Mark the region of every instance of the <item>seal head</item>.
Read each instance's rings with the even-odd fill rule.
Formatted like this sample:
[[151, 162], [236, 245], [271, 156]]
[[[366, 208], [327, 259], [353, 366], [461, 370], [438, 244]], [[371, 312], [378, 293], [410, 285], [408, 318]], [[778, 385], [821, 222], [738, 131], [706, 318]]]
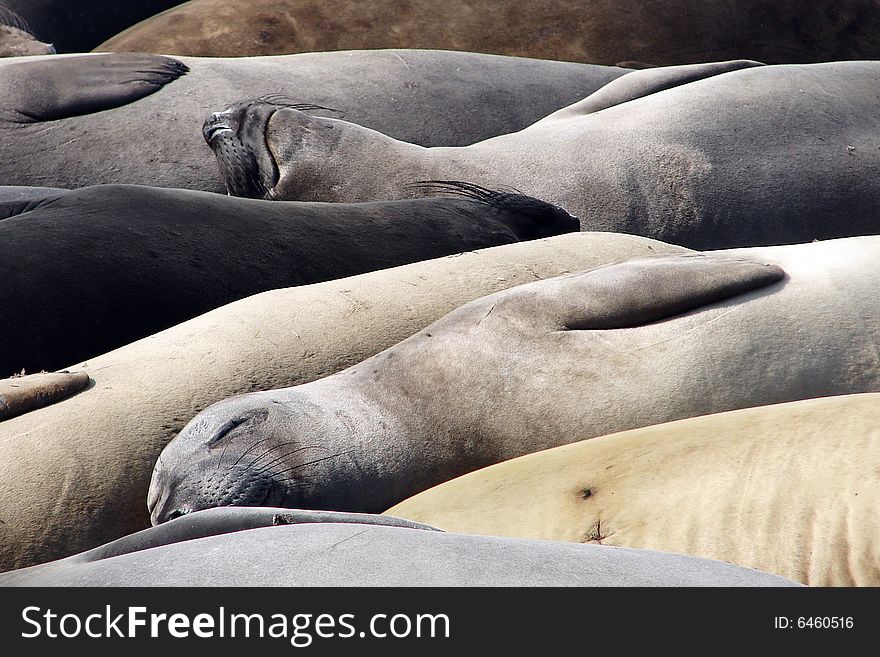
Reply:
[[217, 160], [220, 173], [229, 195], [259, 199], [271, 198], [271, 191], [279, 181], [279, 171], [275, 159], [267, 143], [266, 128], [271, 118], [279, 109], [284, 108], [300, 111], [329, 109], [317, 105], [294, 103], [281, 96], [267, 96], [260, 98], [238, 102], [221, 111], [210, 114], [204, 122], [202, 131], [205, 141], [213, 151]]

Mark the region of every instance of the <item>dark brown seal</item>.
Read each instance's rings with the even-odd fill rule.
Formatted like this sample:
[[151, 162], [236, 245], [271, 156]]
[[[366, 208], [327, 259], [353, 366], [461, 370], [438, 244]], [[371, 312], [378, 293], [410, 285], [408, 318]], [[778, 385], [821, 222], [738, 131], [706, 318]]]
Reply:
[[657, 66], [747, 58], [772, 63], [802, 63], [848, 59], [875, 59], [880, 57], [880, 4], [872, 0], [537, 0], [443, 0], [441, 12], [435, 0], [249, 0], [246, 6], [226, 0], [193, 0], [136, 25], [99, 46], [98, 51], [127, 50], [197, 56], [234, 56], [377, 48], [421, 48], [469, 51], [612, 65], [628, 60]]

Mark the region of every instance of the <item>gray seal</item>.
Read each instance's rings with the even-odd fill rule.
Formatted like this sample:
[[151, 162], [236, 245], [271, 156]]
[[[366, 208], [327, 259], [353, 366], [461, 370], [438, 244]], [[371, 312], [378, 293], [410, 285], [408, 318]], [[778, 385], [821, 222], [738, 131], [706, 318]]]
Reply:
[[[67, 53], [89, 51], [104, 40], [131, 25], [181, 3], [184, 0], [2, 0], [3, 4], [26, 20], [39, 35], [52, 41], [60, 52]], [[142, 51], [138, 49], [125, 49], [129, 51]]]
[[[410, 181], [455, 178], [490, 187], [507, 185], [565, 208], [581, 218], [583, 229], [631, 233], [700, 250], [802, 242], [880, 232], [880, 135], [875, 128], [880, 102], [873, 90], [880, 85], [880, 62], [838, 62], [821, 64], [762, 66], [753, 61], [732, 62], [641, 70], [622, 76], [581, 101], [548, 116], [525, 129], [460, 148], [423, 148], [337, 119], [313, 116], [291, 109], [260, 111], [258, 104], [230, 107], [228, 121], [238, 127], [244, 145], [255, 150], [257, 170], [249, 173], [273, 182], [262, 197], [280, 200], [362, 201], [407, 197]], [[223, 168], [224, 154], [216, 153]]]
[[305, 385], [238, 396], [215, 404], [196, 416], [165, 449], [156, 463], [148, 499], [154, 525], [194, 510], [223, 505], [264, 505], [371, 512], [381, 511], [410, 496], [459, 475], [521, 455], [609, 433], [733, 409], [830, 395], [880, 391], [880, 370], [875, 366], [880, 327], [876, 290], [880, 280], [880, 237], [861, 237], [806, 244], [632, 260], [583, 273], [527, 284], [468, 303], [402, 342], [351, 368]]
[[199, 129], [209, 112], [242, 98], [281, 98], [339, 110], [333, 115], [426, 146], [466, 144], [521, 129], [550, 112], [574, 102], [628, 71], [623, 68], [454, 52], [395, 50], [317, 53], [257, 58], [176, 58], [122, 53], [0, 59], [0, 182], [6, 185], [76, 188], [96, 184], [123, 183], [224, 192], [211, 151], [206, 148]]

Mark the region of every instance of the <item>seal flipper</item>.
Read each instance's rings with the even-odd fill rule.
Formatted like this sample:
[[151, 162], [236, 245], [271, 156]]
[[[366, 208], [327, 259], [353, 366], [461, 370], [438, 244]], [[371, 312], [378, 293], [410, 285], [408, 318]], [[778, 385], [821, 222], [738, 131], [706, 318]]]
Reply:
[[190, 69], [178, 60], [165, 56], [131, 53], [112, 53], [108, 54], [50, 58], [20, 62], [14, 61], [0, 65], [0, 118], [17, 123], [30, 123], [68, 118], [114, 108], [133, 102], [153, 93], [168, 83], [182, 76]]
[[786, 273], [778, 266], [717, 254], [697, 254], [639, 258], [589, 271], [517, 287], [505, 301], [505, 314], [510, 315], [511, 303], [526, 302], [530, 315], [544, 323], [550, 323], [559, 330], [592, 330], [629, 328], [664, 319], [780, 282]]
[[764, 65], [759, 62], [751, 60], [730, 60], [732, 61], [677, 66], [661, 67], [634, 71], [613, 80], [584, 99], [550, 114], [539, 122], [569, 118], [597, 112], [607, 108], [668, 89], [729, 72]]
[[90, 378], [85, 372], [59, 372], [55, 373], [42, 373], [16, 377], [0, 380], [0, 422], [35, 409], [50, 405], [68, 397], [83, 389], [89, 384]]

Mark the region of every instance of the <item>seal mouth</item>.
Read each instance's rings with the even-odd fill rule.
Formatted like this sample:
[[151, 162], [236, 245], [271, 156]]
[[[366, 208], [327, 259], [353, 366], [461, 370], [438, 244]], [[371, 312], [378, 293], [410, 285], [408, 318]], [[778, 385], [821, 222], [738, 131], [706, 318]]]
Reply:
[[219, 112], [212, 113], [205, 121], [202, 128], [203, 137], [216, 156], [220, 174], [229, 195], [257, 199], [265, 199], [278, 182], [279, 172], [277, 164], [266, 141], [266, 129], [269, 120], [278, 108], [273, 104], [257, 101], [244, 101]]

